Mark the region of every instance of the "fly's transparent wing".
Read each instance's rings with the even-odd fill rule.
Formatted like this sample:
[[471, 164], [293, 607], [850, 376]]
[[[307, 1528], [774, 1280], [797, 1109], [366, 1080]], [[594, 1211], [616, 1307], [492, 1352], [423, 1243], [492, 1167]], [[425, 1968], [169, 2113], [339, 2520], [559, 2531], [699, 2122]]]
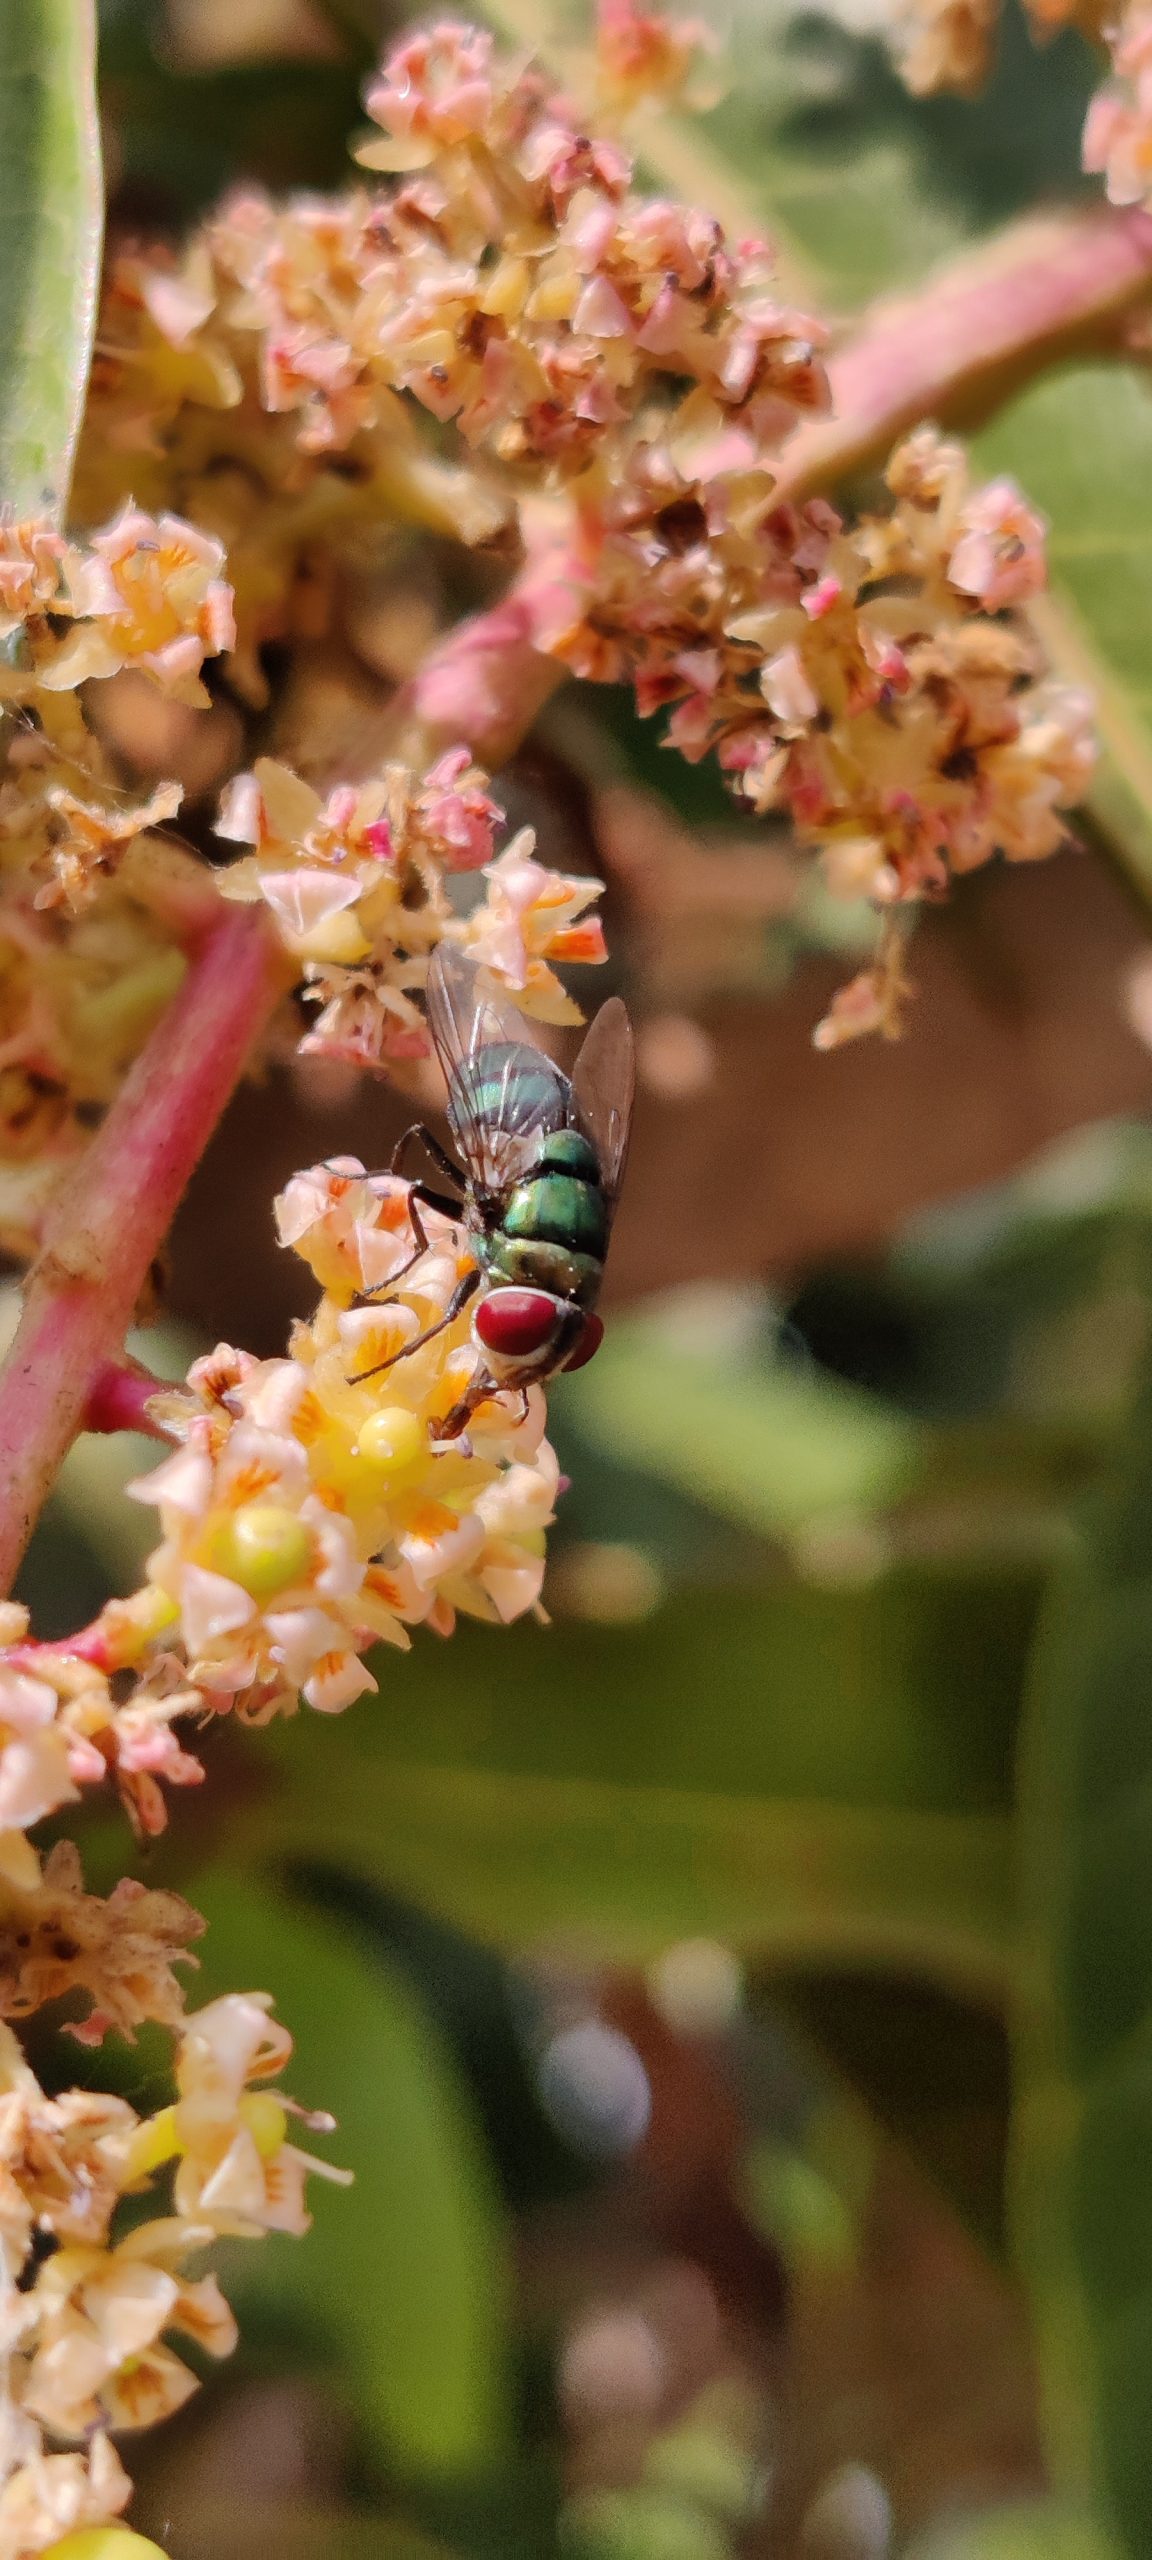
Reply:
[[565, 1125], [569, 1089], [566, 1078], [534, 1041], [530, 1027], [513, 1003], [485, 991], [476, 962], [453, 945], [441, 943], [432, 955], [427, 980], [428, 1018], [436, 1050], [447, 1081], [449, 1118], [474, 1186], [491, 1196], [510, 1188], [531, 1159], [540, 1132]]
[[455, 1068], [474, 1056], [480, 1048], [499, 1044], [536, 1046], [531, 1027], [513, 1003], [482, 988], [479, 964], [453, 943], [439, 942], [429, 964], [427, 984], [428, 1018], [440, 1060], [449, 1081]]
[[582, 1044], [572, 1076], [572, 1095], [580, 1125], [596, 1149], [600, 1162], [604, 1189], [610, 1208], [615, 1204], [623, 1177], [629, 1143], [635, 1088], [635, 1045], [630, 1018], [620, 997], [612, 997], [598, 1011]]

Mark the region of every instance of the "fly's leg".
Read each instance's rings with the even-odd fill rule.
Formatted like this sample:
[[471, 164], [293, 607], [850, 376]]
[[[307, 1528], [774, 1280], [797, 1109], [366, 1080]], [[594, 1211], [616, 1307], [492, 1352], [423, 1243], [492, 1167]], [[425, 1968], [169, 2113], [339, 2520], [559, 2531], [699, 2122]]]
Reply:
[[[387, 1280], [357, 1294], [354, 1304], [365, 1304], [396, 1286], [428, 1250], [428, 1239], [419, 1211], [421, 1204], [458, 1221], [461, 1205], [460, 1200], [435, 1190], [426, 1184], [417, 1182], [409, 1185], [409, 1224], [416, 1241], [414, 1249], [407, 1259]], [[390, 1168], [392, 1174], [402, 1178], [403, 1163], [412, 1142], [419, 1141], [434, 1164], [459, 1190], [463, 1188], [462, 1177], [457, 1167], [431, 1131], [422, 1123], [413, 1124], [402, 1134], [393, 1151]]]
[[362, 1383], [388, 1370], [400, 1360], [415, 1353], [453, 1324], [480, 1285], [481, 1272], [473, 1267], [458, 1281], [443, 1317], [413, 1341], [404, 1345], [400, 1350], [363, 1372], [356, 1373], [346, 1380], [348, 1384]]
[[[463, 1177], [458, 1167], [430, 1129], [425, 1124], [417, 1123], [409, 1126], [394, 1146], [388, 1171], [403, 1179], [403, 1163], [412, 1141], [419, 1140], [436, 1169], [459, 1190], [463, 1189]], [[347, 1175], [345, 1164], [335, 1159], [324, 1159], [322, 1163], [322, 1170], [350, 1180], [362, 1178]], [[412, 1186], [424, 1190], [430, 1200], [434, 1196], [427, 1192], [427, 1186]], [[451, 1205], [454, 1210], [458, 1204], [454, 1200]], [[377, 1178], [369, 1173], [368, 1180]]]
[[[461, 1200], [431, 1188], [428, 1184], [416, 1182], [409, 1185], [409, 1224], [416, 1241], [414, 1250], [407, 1259], [387, 1280], [356, 1294], [353, 1304], [365, 1304], [395, 1286], [414, 1266], [428, 1249], [428, 1240], [419, 1212], [419, 1204], [433, 1208], [453, 1221], [460, 1220]], [[422, 1124], [412, 1124], [402, 1135], [394, 1148], [389, 1171], [402, 1178], [402, 1163], [412, 1141], [419, 1140], [435, 1165], [460, 1191], [463, 1187], [461, 1174], [432, 1132]], [[330, 1171], [337, 1169], [327, 1160], [324, 1169]]]
[[412, 1125], [404, 1132], [394, 1148], [390, 1166], [391, 1173], [402, 1177], [402, 1167], [411, 1142], [417, 1140], [422, 1144], [428, 1157], [442, 1175], [459, 1188], [463, 1187], [460, 1170], [426, 1124], [417, 1123]]
[[[464, 1395], [442, 1420], [431, 1424], [431, 1434], [434, 1440], [461, 1439], [473, 1414], [482, 1403], [499, 1391], [499, 1383], [484, 1367], [473, 1376]], [[528, 1389], [522, 1386], [519, 1390], [521, 1405], [517, 1428], [526, 1421], [530, 1410]]]
[[482, 1367], [471, 1381], [465, 1393], [442, 1419], [430, 1423], [430, 1436], [435, 1441], [464, 1440], [468, 1423], [477, 1407], [496, 1391], [497, 1381]]
[[429, 1242], [420, 1212], [420, 1206], [431, 1207], [453, 1219], [458, 1219], [460, 1204], [422, 1184], [412, 1184], [409, 1190], [408, 1213], [410, 1228], [415, 1239], [414, 1249], [402, 1264], [385, 1280], [357, 1293], [353, 1301], [355, 1305], [368, 1304], [385, 1293], [393, 1290], [429, 1249]]

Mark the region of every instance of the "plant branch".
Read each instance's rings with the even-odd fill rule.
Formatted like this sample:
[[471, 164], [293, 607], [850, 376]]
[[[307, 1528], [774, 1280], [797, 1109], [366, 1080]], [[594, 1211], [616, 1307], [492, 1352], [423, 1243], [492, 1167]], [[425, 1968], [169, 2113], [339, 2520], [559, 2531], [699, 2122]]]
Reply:
[[498, 604], [453, 629], [395, 699], [389, 721], [397, 754], [419, 771], [446, 747], [463, 742], [489, 769], [497, 769], [514, 753], [540, 711], [564, 679], [567, 669], [534, 646], [534, 597], [541, 569], [533, 562]]
[[286, 966], [258, 910], [226, 915], [203, 941], [176, 996], [131, 1069], [124, 1086], [49, 1219], [43, 1250], [27, 1281], [23, 1316], [0, 1378], [0, 1590], [8, 1590], [41, 1507], [108, 1362], [115, 1360], [184, 1188], [242, 1071], [252, 1046], [288, 984]]
[[948, 426], [971, 427], [1045, 367], [1080, 354], [1115, 349], [1131, 312], [1152, 295], [1152, 218], [1140, 209], [1104, 206], [1010, 227], [993, 245], [937, 274], [915, 296], [873, 307], [860, 328], [829, 359], [833, 415], [799, 430], [786, 450], [779, 496], [796, 501], [830, 489], [851, 474], [880, 462], [900, 436], [925, 419]]

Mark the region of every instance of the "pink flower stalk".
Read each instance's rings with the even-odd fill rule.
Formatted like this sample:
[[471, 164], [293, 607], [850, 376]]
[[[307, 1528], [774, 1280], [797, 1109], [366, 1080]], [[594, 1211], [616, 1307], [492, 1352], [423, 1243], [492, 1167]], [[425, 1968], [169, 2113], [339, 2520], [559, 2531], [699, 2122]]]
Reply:
[[23, 1315], [0, 1379], [0, 1589], [8, 1589], [43, 1499], [79, 1427], [102, 1372], [118, 1352], [179, 1199], [255, 1041], [285, 989], [284, 965], [258, 916], [223, 918], [192, 962], [186, 982], [143, 1051], [49, 1223], [42, 1255], [29, 1282]]

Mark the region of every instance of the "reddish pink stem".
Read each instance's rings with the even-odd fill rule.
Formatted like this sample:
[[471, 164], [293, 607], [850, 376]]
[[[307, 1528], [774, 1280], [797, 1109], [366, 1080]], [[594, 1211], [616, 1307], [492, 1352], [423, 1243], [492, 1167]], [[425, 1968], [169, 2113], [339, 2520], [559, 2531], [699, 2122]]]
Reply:
[[163, 1390], [163, 1382], [135, 1362], [111, 1360], [101, 1364], [95, 1375], [81, 1421], [81, 1428], [92, 1433], [108, 1434], [131, 1431], [162, 1439], [168, 1436], [148, 1412], [149, 1399]]
[[393, 711], [398, 727], [398, 752], [418, 770], [447, 745], [465, 743], [489, 768], [497, 768], [513, 754], [547, 700], [564, 679], [566, 669], [535, 646], [536, 594], [547, 568], [534, 563], [494, 608], [458, 626], [398, 695]]
[[29, 1277], [22, 1320], [0, 1377], [0, 1590], [8, 1590], [43, 1501], [109, 1362], [115, 1361], [179, 1199], [259, 1034], [285, 989], [285, 969], [261, 910], [227, 913], [201, 944], [180, 990], [135, 1062], [113, 1106], [50, 1218], [42, 1253]]
[[779, 496], [791, 501], [831, 487], [852, 472], [883, 458], [898, 438], [926, 418], [945, 425], [972, 425], [1042, 368], [1076, 353], [1115, 347], [1126, 317], [1152, 291], [1152, 218], [1141, 209], [1104, 206], [1016, 226], [989, 249], [959, 261], [906, 300], [875, 306], [857, 332], [831, 356], [832, 416], [800, 429], [785, 450]]

